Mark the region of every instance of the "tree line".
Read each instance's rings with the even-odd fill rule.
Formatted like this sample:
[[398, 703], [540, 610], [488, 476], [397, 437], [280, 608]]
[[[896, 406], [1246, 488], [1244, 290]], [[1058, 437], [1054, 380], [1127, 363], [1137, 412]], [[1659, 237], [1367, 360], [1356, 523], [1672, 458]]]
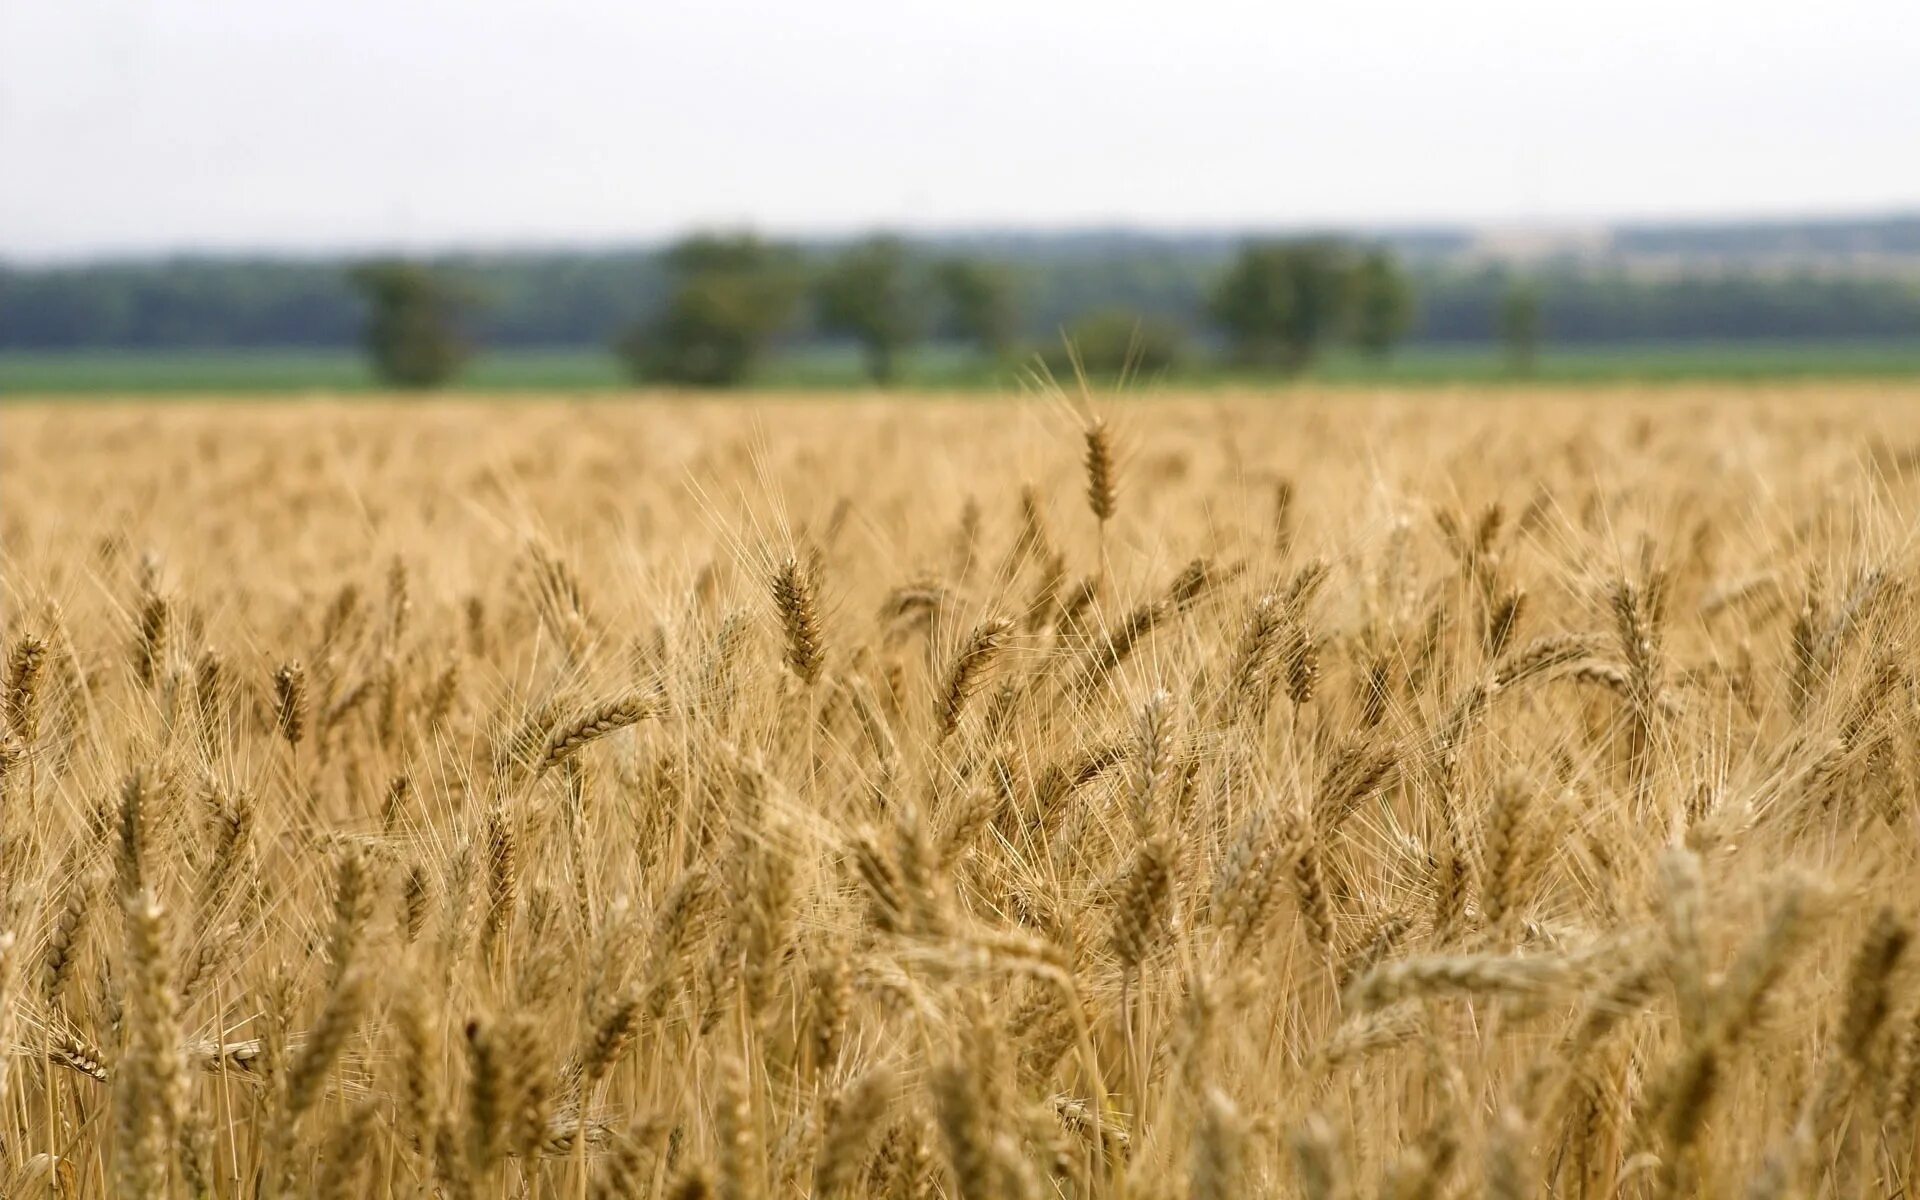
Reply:
[[[1019, 349], [1017, 300], [1006, 271], [965, 257], [920, 261], [900, 239], [878, 236], [859, 243], [810, 270], [790, 248], [745, 235], [690, 237], [665, 253], [668, 291], [660, 311], [623, 331], [613, 346], [636, 380], [687, 386], [732, 386], [746, 381], [779, 338], [795, 329], [809, 308], [815, 330], [857, 345], [867, 378], [879, 385], [894, 382], [903, 354], [931, 335], [967, 344], [986, 360], [1008, 363]], [[1405, 336], [1415, 313], [1412, 288], [1392, 254], [1325, 238], [1248, 242], [1206, 297], [1205, 314], [1235, 364], [1293, 372], [1305, 369], [1328, 344], [1347, 341], [1364, 354], [1384, 356]], [[440, 383], [456, 372], [465, 350], [458, 328], [459, 297], [448, 283], [420, 265], [390, 262], [357, 268], [350, 277], [367, 302], [366, 349], [383, 379], [411, 387]], [[1184, 334], [1170, 322], [1112, 308], [1087, 313], [1064, 327], [1058, 348], [1041, 354], [1051, 368], [1099, 376], [1169, 369], [1184, 354]]]
[[1920, 332], [1920, 288], [1912, 279], [1734, 271], [1654, 277], [1569, 261], [1545, 263], [1530, 271], [1470, 262], [1422, 243], [1320, 238], [1247, 241], [1088, 234], [960, 241], [872, 239], [834, 246], [780, 244], [744, 235], [695, 237], [661, 252], [448, 256], [406, 263], [194, 259], [34, 270], [0, 268], [0, 349], [330, 347], [396, 337], [428, 310], [450, 346], [614, 346], [638, 376], [694, 383], [735, 379], [774, 348], [802, 341], [854, 343], [874, 377], [889, 378], [908, 349], [926, 342], [970, 345], [988, 360], [1020, 360], [1047, 351], [1064, 367], [1063, 332], [1090, 366], [1123, 357], [1148, 370], [1202, 354], [1278, 370], [1300, 369], [1323, 346], [1341, 342], [1377, 354], [1402, 341], [1466, 343], [1550, 339], [1557, 344], [1699, 339], [1897, 337]]

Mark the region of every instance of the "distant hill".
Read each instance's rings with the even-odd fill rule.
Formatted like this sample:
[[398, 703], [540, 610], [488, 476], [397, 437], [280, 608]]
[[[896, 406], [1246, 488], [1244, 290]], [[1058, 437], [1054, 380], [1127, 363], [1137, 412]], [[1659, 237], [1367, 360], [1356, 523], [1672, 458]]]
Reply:
[[[1856, 219], [1481, 228], [1445, 227], [1273, 231], [1268, 237], [1325, 233], [1388, 246], [1409, 265], [1421, 300], [1415, 341], [1470, 342], [1491, 339], [1498, 300], [1518, 272], [1536, 281], [1550, 338], [1575, 344], [1649, 340], [1920, 337], [1920, 217], [1920, 212]], [[362, 317], [343, 276], [347, 256], [183, 256], [50, 267], [0, 266], [0, 349], [340, 347], [354, 344]], [[910, 239], [925, 259], [957, 255], [1000, 262], [1014, 274], [1025, 336], [1047, 343], [1073, 318], [1099, 307], [1131, 309], [1202, 328], [1203, 297], [1238, 244], [1259, 231], [1156, 232], [1124, 229], [959, 231]], [[468, 325], [483, 346], [599, 346], [656, 309], [665, 293], [655, 245], [571, 250], [501, 250], [437, 254], [429, 260], [461, 282], [474, 298]], [[843, 243], [818, 238], [801, 245], [807, 256], [823, 259]]]
[[1648, 257], [1736, 266], [1825, 265], [1847, 264], [1920, 266], [1920, 213], [1866, 219], [1838, 219], [1779, 222], [1746, 222], [1685, 225], [1623, 225], [1611, 231], [1611, 253], [1629, 258]]
[[1731, 269], [1920, 270], [1920, 212], [1872, 217], [1761, 221], [1336, 228], [1173, 233], [1121, 229], [1060, 232], [1003, 232], [957, 233], [924, 239], [928, 244], [1012, 260], [1061, 261], [1132, 257], [1149, 251], [1200, 260], [1221, 260], [1247, 236], [1344, 236], [1384, 245], [1413, 263], [1453, 265], [1490, 262], [1572, 261], [1594, 266], [1685, 265]]

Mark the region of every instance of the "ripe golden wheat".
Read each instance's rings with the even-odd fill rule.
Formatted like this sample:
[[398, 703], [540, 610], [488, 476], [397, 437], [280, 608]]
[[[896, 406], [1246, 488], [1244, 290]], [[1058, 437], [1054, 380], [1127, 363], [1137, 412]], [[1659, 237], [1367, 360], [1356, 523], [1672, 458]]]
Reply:
[[1896, 1195], [1920, 1181], [1920, 678], [1920, 397], [1910, 387], [1618, 393], [879, 403], [12, 408], [1, 411], [0, 1195], [37, 1196], [1007, 1197]]

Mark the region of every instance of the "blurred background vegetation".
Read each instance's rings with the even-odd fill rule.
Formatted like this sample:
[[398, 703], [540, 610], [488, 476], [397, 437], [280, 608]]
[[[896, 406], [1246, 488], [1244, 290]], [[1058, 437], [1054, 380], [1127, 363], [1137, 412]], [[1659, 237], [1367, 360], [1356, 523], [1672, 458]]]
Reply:
[[1466, 228], [1336, 233], [1282, 237], [1079, 232], [781, 242], [743, 232], [712, 233], [649, 249], [439, 255], [407, 260], [196, 257], [0, 269], [0, 391], [350, 389], [370, 386], [595, 389], [645, 382], [679, 386], [903, 384], [964, 387], [1002, 384], [1037, 366], [1058, 373], [1169, 375], [1194, 383], [1307, 376], [1331, 381], [1900, 374], [1920, 371], [1920, 216], [1871, 220], [1625, 227], [1520, 243]]

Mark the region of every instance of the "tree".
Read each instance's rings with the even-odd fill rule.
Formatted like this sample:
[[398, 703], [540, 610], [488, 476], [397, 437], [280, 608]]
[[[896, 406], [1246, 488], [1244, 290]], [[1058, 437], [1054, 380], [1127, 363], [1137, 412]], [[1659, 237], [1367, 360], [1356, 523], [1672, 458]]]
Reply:
[[392, 385], [410, 388], [432, 388], [449, 381], [468, 357], [455, 320], [458, 303], [453, 291], [424, 266], [401, 261], [365, 263], [349, 272], [349, 278], [368, 306], [362, 342], [380, 379]]
[[1349, 305], [1347, 248], [1330, 238], [1298, 241], [1247, 243], [1213, 293], [1209, 305], [1210, 316], [1226, 335], [1238, 360], [1247, 364], [1276, 365], [1293, 372], [1304, 368], [1323, 344], [1343, 326]]
[[920, 337], [924, 326], [923, 301], [909, 274], [905, 244], [891, 237], [875, 237], [852, 247], [831, 263], [815, 285], [821, 325], [826, 331], [854, 338], [863, 350], [867, 375], [876, 383], [885, 384], [894, 380], [898, 355]]
[[1412, 289], [1392, 255], [1384, 250], [1375, 250], [1363, 256], [1353, 269], [1350, 285], [1350, 300], [1352, 307], [1352, 340], [1361, 352], [1384, 359], [1412, 325], [1415, 309]]
[[1047, 367], [1057, 376], [1080, 371], [1094, 379], [1113, 379], [1129, 375], [1161, 373], [1176, 365], [1183, 353], [1184, 333], [1174, 322], [1117, 309], [1107, 309], [1090, 313], [1075, 320], [1064, 332], [1064, 346], [1046, 356]]
[[737, 384], [748, 376], [772, 340], [791, 320], [800, 292], [800, 276], [792, 254], [749, 235], [727, 236], [700, 235], [676, 244], [662, 259], [671, 279], [671, 290], [662, 313], [624, 333], [614, 347], [636, 379], [714, 387]]
[[949, 259], [935, 268], [934, 279], [945, 303], [947, 327], [952, 334], [973, 344], [984, 354], [996, 360], [1006, 357], [1016, 337], [1019, 318], [1006, 272], [992, 266], [965, 259]]
[[1510, 370], [1519, 375], [1529, 375], [1535, 370], [1542, 325], [1539, 301], [1532, 286], [1526, 280], [1514, 280], [1508, 287], [1501, 301], [1497, 323], [1499, 335], [1506, 352]]

